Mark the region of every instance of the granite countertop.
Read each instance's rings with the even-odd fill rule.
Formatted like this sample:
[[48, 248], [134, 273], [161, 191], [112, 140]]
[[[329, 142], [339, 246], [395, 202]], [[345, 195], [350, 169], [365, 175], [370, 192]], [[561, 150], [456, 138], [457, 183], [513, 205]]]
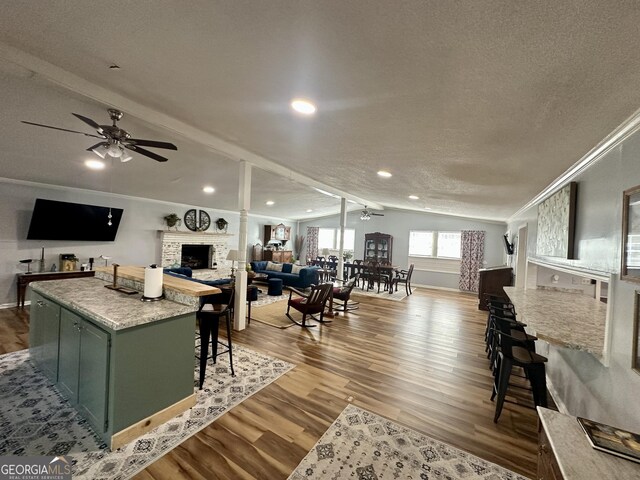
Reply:
[[537, 407], [539, 417], [559, 466], [564, 480], [600, 480], [605, 479], [628, 480], [640, 478], [640, 464], [606, 453], [593, 449], [575, 417], [541, 407]]
[[154, 302], [141, 302], [141, 293], [130, 295], [104, 288], [108, 282], [95, 278], [88, 277], [84, 278], [33, 282], [29, 284], [33, 290], [48, 297], [86, 317], [112, 330], [120, 330], [153, 322], [176, 316], [196, 312], [196, 307], [173, 302], [166, 299]]
[[527, 324], [527, 330], [535, 331], [537, 337], [550, 343], [591, 353], [601, 359], [604, 351], [606, 316], [606, 304], [586, 295], [541, 289], [521, 289], [514, 287], [503, 287], [510, 300], [514, 304], [518, 320]]

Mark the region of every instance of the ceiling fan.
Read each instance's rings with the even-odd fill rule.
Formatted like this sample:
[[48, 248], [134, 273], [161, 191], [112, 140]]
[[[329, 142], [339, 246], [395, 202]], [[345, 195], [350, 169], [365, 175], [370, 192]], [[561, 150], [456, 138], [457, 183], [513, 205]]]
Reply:
[[360, 219], [366, 221], [370, 220], [371, 216], [384, 216], [384, 214], [376, 213], [375, 213], [368, 209], [366, 205], [365, 205], [363, 211], [362, 209]]
[[123, 113], [115, 109], [108, 109], [109, 115], [112, 121], [112, 125], [100, 125], [93, 120], [84, 116], [75, 113], [71, 113], [80, 120], [95, 129], [98, 135], [90, 134], [78, 131], [47, 125], [25, 121], [22, 121], [22, 123], [79, 134], [104, 140], [88, 148], [87, 151], [92, 151], [104, 159], [107, 155], [115, 158], [119, 158], [121, 162], [126, 162], [132, 159], [132, 158], [125, 149], [135, 152], [153, 159], [159, 162], [166, 162], [168, 159], [142, 147], [150, 147], [174, 150], [178, 150], [174, 144], [166, 142], [131, 138], [131, 134], [117, 126], [117, 122], [123, 117]]

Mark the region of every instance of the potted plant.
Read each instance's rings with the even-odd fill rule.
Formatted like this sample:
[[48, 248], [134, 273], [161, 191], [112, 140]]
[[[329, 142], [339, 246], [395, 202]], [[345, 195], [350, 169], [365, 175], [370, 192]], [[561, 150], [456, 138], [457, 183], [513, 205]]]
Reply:
[[343, 252], [343, 258], [345, 262], [349, 262], [350, 259], [353, 258], [353, 253], [351, 250], [347, 250]]
[[216, 226], [218, 230], [223, 231], [226, 233], [228, 227], [228, 223], [224, 218], [220, 218], [216, 220]]
[[176, 231], [181, 222], [181, 218], [175, 213], [172, 213], [165, 216], [164, 219], [169, 229], [175, 227]]

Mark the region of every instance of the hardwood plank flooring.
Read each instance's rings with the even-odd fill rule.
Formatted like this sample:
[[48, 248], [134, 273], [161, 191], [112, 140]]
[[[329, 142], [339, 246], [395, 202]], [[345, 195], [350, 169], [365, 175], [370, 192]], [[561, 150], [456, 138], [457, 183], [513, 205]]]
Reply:
[[[242, 403], [151, 465], [134, 478], [141, 480], [193, 479], [285, 479], [349, 402], [529, 477], [536, 476], [537, 416], [532, 407], [531, 392], [522, 388], [526, 384], [522, 378], [514, 377], [498, 424], [493, 423], [494, 404], [490, 400], [492, 381], [483, 342], [486, 314], [478, 310], [476, 297], [468, 294], [416, 288], [413, 295], [401, 302], [359, 297], [360, 309], [336, 316], [332, 323], [313, 329], [290, 328], [282, 330], [253, 321], [245, 331], [234, 333], [234, 342], [297, 364], [296, 368]], [[28, 310], [0, 309], [0, 353], [28, 347]]]

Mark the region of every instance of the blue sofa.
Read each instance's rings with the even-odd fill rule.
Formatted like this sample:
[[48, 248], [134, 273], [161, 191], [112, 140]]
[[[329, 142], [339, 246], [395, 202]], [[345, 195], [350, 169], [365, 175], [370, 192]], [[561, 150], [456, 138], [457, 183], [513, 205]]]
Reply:
[[[176, 277], [211, 286], [216, 286], [230, 284], [231, 282], [231, 278], [226, 278], [214, 280], [203, 280], [192, 277], [192, 269], [188, 267], [172, 267], [168, 268], [163, 268], [163, 273]], [[208, 295], [200, 297], [201, 304], [214, 300], [215, 295]]]
[[302, 268], [299, 273], [296, 274], [292, 273], [292, 264], [288, 263], [283, 263], [281, 272], [277, 271], [267, 270], [267, 261], [253, 261], [250, 263], [253, 271], [257, 273], [266, 274], [270, 278], [278, 278], [283, 280], [283, 285], [298, 288], [308, 288], [313, 284], [317, 284], [318, 280], [318, 267], [311, 266]]

